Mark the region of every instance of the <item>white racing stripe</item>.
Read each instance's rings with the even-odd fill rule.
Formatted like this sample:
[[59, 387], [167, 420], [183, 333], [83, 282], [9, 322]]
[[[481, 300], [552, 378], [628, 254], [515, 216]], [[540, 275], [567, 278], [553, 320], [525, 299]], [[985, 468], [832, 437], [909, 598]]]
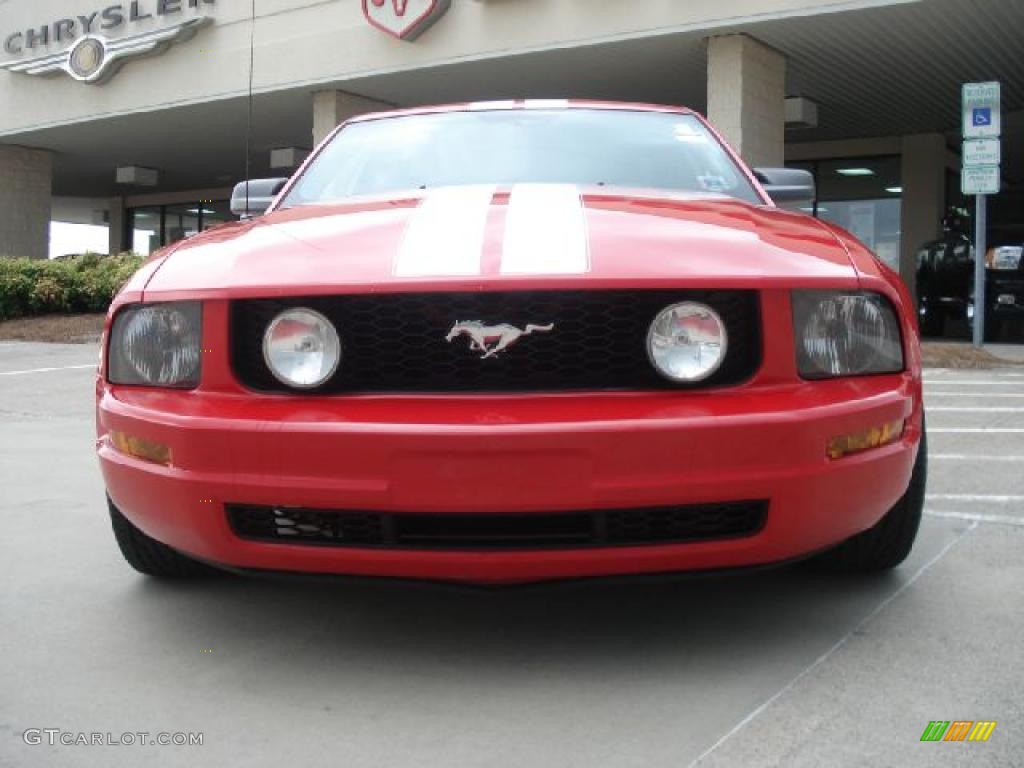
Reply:
[[567, 109], [569, 106], [569, 99], [528, 99], [524, 101], [524, 109]]
[[495, 187], [487, 185], [440, 188], [430, 191], [410, 217], [394, 266], [394, 274], [399, 277], [447, 277], [480, 275], [484, 235]]
[[53, 372], [69, 370], [97, 369], [97, 365], [93, 362], [92, 364], [57, 367], [52, 367], [33, 369], [12, 371], [0, 372], [0, 376], [17, 376], [33, 374]]
[[501, 274], [520, 275], [584, 274], [590, 270], [588, 241], [584, 206], [578, 190], [574, 185], [545, 185], [521, 184], [513, 187], [508, 207], [501, 266]]

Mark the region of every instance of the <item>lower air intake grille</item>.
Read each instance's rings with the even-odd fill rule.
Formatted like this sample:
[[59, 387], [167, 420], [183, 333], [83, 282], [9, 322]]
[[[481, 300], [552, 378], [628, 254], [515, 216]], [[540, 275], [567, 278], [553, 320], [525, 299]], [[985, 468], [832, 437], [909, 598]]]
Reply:
[[701, 541], [749, 536], [763, 529], [768, 508], [768, 501], [744, 501], [688, 506], [578, 512], [515, 514], [426, 514], [304, 509], [231, 505], [226, 509], [232, 530], [243, 539], [281, 543], [345, 547], [420, 550], [501, 550], [568, 549]]

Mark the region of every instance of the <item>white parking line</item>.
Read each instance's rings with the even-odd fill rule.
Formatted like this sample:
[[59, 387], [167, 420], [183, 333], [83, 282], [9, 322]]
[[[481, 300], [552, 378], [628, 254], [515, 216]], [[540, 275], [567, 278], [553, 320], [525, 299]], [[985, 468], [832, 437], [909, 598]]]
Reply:
[[954, 413], [1024, 413], [1024, 407], [1013, 407], [1009, 406], [1003, 407], [975, 406], [933, 406], [926, 409], [931, 413], [937, 412]]
[[996, 462], [1024, 462], [1024, 456], [1010, 455], [982, 455], [960, 454], [935, 454], [929, 453], [928, 460], [965, 461]]
[[727, 741], [760, 715], [776, 701], [790, 691], [806, 677], [827, 661], [888, 606], [905, 592], [925, 573], [937, 563], [968, 534], [978, 527], [979, 521], [972, 521], [970, 526], [949, 542], [895, 591], [872, 610], [851, 630], [774, 694], [740, 720], [735, 726], [722, 736], [698, 757], [690, 763], [689, 768], [693, 768], [713, 753]]
[[1019, 388], [1024, 387], [1024, 382], [999, 381], [985, 380], [963, 380], [944, 379], [932, 381], [926, 380], [925, 384], [935, 383], [944, 386], [948, 385], [967, 386], [978, 386], [993, 387], [997, 386], [1006, 387], [1014, 387]]
[[935, 397], [950, 397], [973, 398], [1024, 398], [1024, 393], [1013, 393], [997, 392], [993, 393], [987, 392], [939, 392], [926, 390], [926, 397], [930, 398]]
[[98, 366], [94, 363], [93, 364], [43, 368], [24, 370], [0, 372], [0, 376], [16, 376], [69, 370], [94, 369]]
[[928, 427], [928, 435], [937, 434], [1017, 434], [1024, 433], [1024, 428], [942, 428]]
[[1024, 495], [984, 495], [962, 494], [927, 494], [925, 499], [933, 501], [955, 501], [978, 502], [1000, 504], [1024, 503]]
[[951, 511], [945, 511], [926, 509], [924, 514], [931, 517], [950, 519], [957, 519], [966, 521], [1002, 524], [1017, 526], [1024, 526], [1024, 518], [1004, 515], [997, 515], [979, 514]]
[[946, 374], [953, 375], [969, 375], [973, 373], [980, 375], [998, 378], [1024, 378], [1024, 373], [996, 370], [946, 369], [930, 369], [925, 372], [923, 377], [927, 380], [933, 378], [945, 378]]

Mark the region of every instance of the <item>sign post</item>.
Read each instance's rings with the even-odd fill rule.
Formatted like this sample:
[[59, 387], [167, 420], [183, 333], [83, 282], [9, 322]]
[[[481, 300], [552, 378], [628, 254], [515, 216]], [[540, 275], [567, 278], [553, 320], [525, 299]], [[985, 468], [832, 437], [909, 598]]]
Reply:
[[1001, 134], [1001, 85], [997, 82], [963, 84], [962, 96], [963, 114], [962, 194], [976, 196], [973, 344], [977, 347], [983, 346], [986, 308], [986, 279], [987, 195], [1000, 192]]

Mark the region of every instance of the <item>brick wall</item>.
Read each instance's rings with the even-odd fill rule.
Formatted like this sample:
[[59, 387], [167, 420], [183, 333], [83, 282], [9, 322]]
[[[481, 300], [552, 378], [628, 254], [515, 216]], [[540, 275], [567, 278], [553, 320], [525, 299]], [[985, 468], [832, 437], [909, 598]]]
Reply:
[[786, 60], [780, 53], [745, 35], [730, 35], [708, 39], [708, 116], [712, 123], [750, 166], [778, 167], [784, 164], [785, 118], [784, 110]]
[[52, 156], [47, 152], [12, 146], [0, 146], [0, 257], [9, 256], [46, 259], [49, 254], [49, 233], [52, 193]]

